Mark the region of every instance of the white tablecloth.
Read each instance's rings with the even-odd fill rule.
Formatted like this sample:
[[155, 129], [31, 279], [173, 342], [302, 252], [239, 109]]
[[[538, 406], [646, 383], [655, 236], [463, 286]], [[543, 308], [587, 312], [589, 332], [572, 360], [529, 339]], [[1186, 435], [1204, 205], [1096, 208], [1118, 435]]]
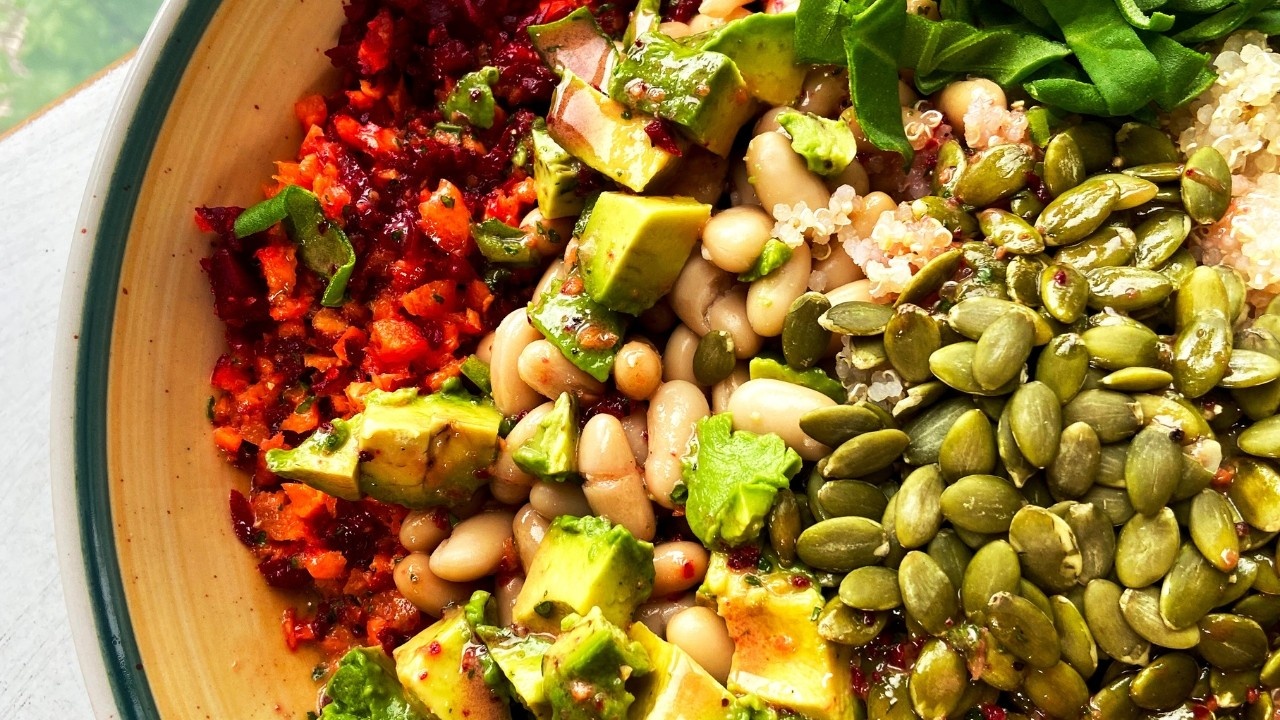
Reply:
[[0, 619], [0, 715], [27, 720], [73, 720], [92, 717], [67, 626], [67, 616], [53, 542], [49, 462], [49, 426], [52, 355], [64, 267], [72, 238], [77, 234], [76, 219], [94, 157], [127, 72], [127, 65], [115, 69], [0, 141], [0, 320], [0, 464]]

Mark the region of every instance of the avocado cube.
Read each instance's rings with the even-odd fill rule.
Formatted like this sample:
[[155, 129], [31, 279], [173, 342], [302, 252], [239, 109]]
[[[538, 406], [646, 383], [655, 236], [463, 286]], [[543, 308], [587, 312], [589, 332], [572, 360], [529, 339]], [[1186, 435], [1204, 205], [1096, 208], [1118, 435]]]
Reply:
[[604, 518], [560, 516], [553, 521], [528, 568], [526, 582], [517, 597], [513, 612], [514, 622], [534, 632], [559, 633], [562, 619], [571, 614], [585, 614], [594, 607], [599, 607], [605, 619], [618, 625], [628, 624], [636, 607], [650, 595], [654, 576], [652, 544], [636, 538], [620, 525], [615, 526]]
[[843, 648], [824, 639], [817, 631], [817, 615], [824, 604], [823, 595], [813, 582], [796, 582], [795, 575], [812, 580], [803, 574], [783, 570], [753, 574], [737, 572], [729, 568], [726, 555], [716, 552], [712, 556], [700, 595], [715, 601], [719, 615], [724, 619], [735, 645], [727, 687], [733, 693], [755, 695], [768, 704], [784, 708], [811, 720], [854, 720], [859, 708], [848, 689], [852, 681], [850, 658]]
[[608, 379], [619, 348], [622, 344], [626, 317], [603, 305], [581, 290], [574, 294], [563, 292], [565, 281], [557, 279], [530, 304], [529, 313], [530, 322], [577, 367], [602, 382]]
[[476, 645], [463, 607], [455, 606], [445, 611], [443, 618], [427, 628], [394, 651], [397, 676], [408, 693], [432, 715], [440, 720], [511, 720], [509, 704], [486, 683], [483, 670], [476, 658]]
[[564, 632], [548, 650], [543, 660], [543, 683], [555, 720], [624, 720], [635, 698], [626, 688], [627, 681], [647, 674], [650, 669], [649, 659], [641, 645], [631, 639], [619, 628], [605, 619], [598, 606], [582, 617], [566, 618]]
[[630, 638], [641, 646], [649, 658], [652, 671], [638, 680], [634, 686], [636, 700], [628, 714], [629, 720], [683, 720], [687, 718], [702, 720], [726, 720], [741, 717], [736, 706], [736, 698], [682, 649], [661, 639], [640, 622], [632, 623], [628, 633]]
[[656, 179], [676, 166], [678, 155], [656, 146], [645, 129], [655, 118], [638, 113], [609, 97], [566, 69], [554, 93], [546, 121], [548, 135], [569, 153], [605, 176], [636, 192], [642, 192]]
[[376, 499], [413, 508], [456, 504], [467, 500], [486, 480], [476, 474], [496, 458], [501, 414], [488, 402], [461, 393], [441, 392], [421, 397], [413, 387], [392, 392], [372, 391], [365, 398], [366, 406], [356, 435], [361, 456], [360, 471], [362, 491]]
[[427, 720], [416, 700], [407, 696], [396, 675], [394, 664], [379, 647], [357, 647], [347, 652], [339, 662], [338, 667], [325, 686], [325, 695], [330, 701], [320, 714], [321, 720], [343, 720], [356, 717], [379, 718], [402, 720]]
[[474, 631], [484, 641], [489, 653], [509, 682], [513, 691], [522, 704], [536, 717], [542, 719], [551, 717], [543, 682], [542, 665], [543, 657], [554, 641], [554, 636], [534, 633], [519, 635], [509, 629], [490, 626], [477, 626]]
[[534, 156], [534, 182], [539, 208], [544, 218], [552, 219], [579, 215], [585, 203], [585, 197], [578, 192], [579, 177], [585, 170], [583, 163], [572, 156], [550, 136], [544, 120], [539, 118], [534, 124], [531, 132]]
[[651, 307], [671, 289], [710, 215], [711, 206], [687, 198], [625, 195], [621, 193], [604, 192], [597, 199], [580, 239], [578, 255], [586, 292], [590, 297], [608, 308], [636, 315]]
[[548, 23], [529, 26], [527, 30], [532, 43], [546, 65], [559, 74], [567, 70], [598, 88], [610, 76], [618, 55], [613, 39], [603, 32], [591, 11], [586, 7], [580, 7], [561, 19]]
[[756, 103], [735, 63], [725, 54], [683, 46], [659, 32], [649, 32], [640, 37], [619, 63], [609, 83], [608, 94], [612, 98], [639, 111], [673, 122], [698, 144], [718, 155], [727, 156], [739, 129], [754, 114]]
[[552, 409], [540, 421], [533, 436], [513, 452], [513, 460], [522, 470], [544, 480], [562, 482], [577, 478], [577, 451], [579, 435], [577, 405], [573, 396], [565, 391], [556, 400]]
[[350, 421], [335, 418], [327, 428], [318, 429], [294, 449], [270, 449], [266, 455], [267, 468], [273, 473], [284, 478], [303, 483], [335, 497], [355, 501], [362, 497], [358, 476], [359, 450], [354, 432], [359, 426], [358, 416]]
[[681, 39], [681, 44], [702, 50], [723, 53], [735, 63], [751, 95], [772, 106], [789, 106], [799, 96], [809, 66], [796, 60], [794, 49], [795, 31], [795, 12], [773, 14], [754, 13], [702, 33]]

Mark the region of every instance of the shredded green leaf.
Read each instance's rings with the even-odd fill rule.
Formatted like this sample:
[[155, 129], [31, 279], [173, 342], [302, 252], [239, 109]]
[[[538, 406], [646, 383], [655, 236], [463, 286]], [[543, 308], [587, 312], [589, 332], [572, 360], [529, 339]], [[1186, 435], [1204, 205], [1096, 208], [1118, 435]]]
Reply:
[[1159, 12], [1155, 12], [1148, 16], [1135, 0], [1116, 0], [1117, 7], [1127, 22], [1136, 28], [1154, 32], [1163, 32], [1172, 28], [1175, 20], [1174, 16]]
[[283, 221], [288, 236], [299, 248], [299, 256], [305, 266], [329, 281], [320, 301], [324, 306], [333, 307], [342, 306], [346, 286], [356, 262], [354, 247], [342, 229], [326, 218], [318, 198], [315, 194], [296, 185], [287, 185], [278, 194], [243, 211], [234, 224], [235, 235], [242, 238], [268, 229]]
[[914, 156], [914, 151], [905, 134], [898, 97], [898, 74], [897, 49], [902, 46], [907, 21], [906, 0], [871, 0], [865, 5], [850, 3], [844, 6], [845, 25], [841, 31], [849, 73], [850, 95], [858, 122], [871, 143], [880, 149], [898, 152], [903, 158], [904, 167], [909, 166]]

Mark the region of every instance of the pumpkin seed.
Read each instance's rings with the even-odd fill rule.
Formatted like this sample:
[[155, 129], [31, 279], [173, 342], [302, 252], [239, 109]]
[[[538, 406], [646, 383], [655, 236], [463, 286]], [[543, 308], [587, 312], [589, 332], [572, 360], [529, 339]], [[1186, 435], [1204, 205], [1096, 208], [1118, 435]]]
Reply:
[[979, 395], [1000, 395], [1009, 393], [1016, 387], [1017, 377], [1013, 378], [1002, 386], [988, 390], [980, 385], [974, 376], [977, 342], [960, 342], [944, 346], [929, 355], [929, 367], [933, 375], [949, 386], [964, 393]]
[[1110, 575], [1116, 553], [1116, 535], [1109, 517], [1099, 508], [1090, 503], [1072, 502], [1064, 510], [1055, 512], [1064, 520], [1074, 533], [1081, 555], [1081, 568], [1077, 582], [1085, 586], [1090, 580]]
[[1178, 162], [1163, 162], [1144, 165], [1133, 166], [1125, 168], [1122, 173], [1130, 176], [1147, 180], [1153, 183], [1165, 183], [1179, 181], [1183, 170], [1183, 164]]
[[881, 416], [864, 406], [854, 405], [835, 405], [820, 408], [810, 411], [801, 416], [799, 420], [800, 428], [808, 435], [819, 442], [830, 447], [837, 447], [846, 441], [863, 433], [885, 428]]
[[868, 566], [852, 570], [846, 575], [839, 588], [839, 599], [851, 608], [868, 611], [886, 611], [899, 607], [902, 602], [899, 586], [897, 572], [893, 569], [877, 566]]
[[883, 429], [866, 432], [846, 441], [830, 454], [822, 471], [823, 476], [829, 478], [854, 478], [864, 476], [888, 467], [900, 457], [910, 441], [910, 437], [905, 432], [895, 429]]
[[1236, 389], [1257, 387], [1271, 382], [1280, 377], [1280, 360], [1265, 353], [1246, 349], [1236, 348], [1230, 351], [1227, 364], [1227, 372], [1218, 383], [1222, 387]]
[[1216, 668], [1226, 671], [1238, 671], [1259, 668], [1266, 661], [1269, 645], [1266, 633], [1258, 623], [1252, 619], [1234, 614], [1218, 613], [1207, 615], [1199, 621], [1200, 642], [1196, 649], [1204, 659]]
[[1115, 149], [1113, 132], [1103, 124], [1096, 122], [1084, 122], [1063, 130], [1062, 134], [1070, 136], [1077, 144], [1084, 160], [1085, 167], [1088, 172], [1097, 172], [1112, 165]]
[[901, 458], [908, 464], [919, 466], [938, 462], [942, 444], [949, 429], [962, 414], [974, 408], [973, 401], [966, 397], [956, 397], [941, 402], [929, 408], [904, 426], [904, 430], [911, 439]]
[[1061, 720], [1068, 720], [1079, 717], [1090, 697], [1089, 690], [1084, 680], [1076, 670], [1065, 662], [1060, 662], [1048, 669], [1031, 668], [1027, 673], [1024, 682], [1024, 691], [1033, 704], [1050, 718]]
[[939, 291], [946, 282], [953, 278], [963, 259], [963, 253], [959, 250], [953, 249], [942, 253], [930, 260], [907, 281], [895, 302], [895, 306], [908, 303], [917, 304]]
[[1185, 328], [1199, 317], [1209, 315], [1219, 316], [1225, 319], [1229, 315], [1230, 307], [1224, 277], [1207, 266], [1196, 266], [1188, 276], [1176, 298], [1175, 305], [1175, 317], [1176, 327], [1180, 330]]
[[973, 378], [984, 390], [993, 391], [1017, 379], [1032, 350], [1035, 332], [1034, 325], [1028, 317], [1019, 313], [1007, 313], [996, 320], [984, 331], [975, 346], [972, 368]]
[[988, 209], [978, 213], [977, 217], [979, 225], [988, 242], [1006, 252], [1018, 255], [1033, 255], [1044, 251], [1045, 243], [1037, 230], [1020, 217], [1010, 212], [998, 209]]
[[703, 336], [696, 347], [692, 363], [695, 378], [700, 385], [711, 386], [728, 377], [736, 367], [735, 346], [732, 334], [725, 330], [714, 330]]
[[1021, 568], [1017, 553], [1010, 544], [1002, 540], [997, 540], [980, 547], [970, 561], [961, 584], [961, 600], [967, 617], [972, 620], [981, 621], [990, 600], [998, 592], [1016, 594], [1021, 580]]
[[1037, 219], [1035, 226], [1048, 246], [1068, 245], [1086, 238], [1106, 221], [1120, 197], [1119, 185], [1112, 181], [1091, 179], [1063, 193], [1048, 204]]
[[784, 321], [781, 340], [784, 357], [788, 365], [799, 370], [814, 366], [825, 356], [830, 345], [831, 332], [820, 325], [818, 319], [831, 308], [831, 303], [821, 292], [806, 292], [796, 299], [789, 309]]
[[1197, 224], [1209, 224], [1220, 220], [1225, 214], [1230, 202], [1232, 187], [1231, 171], [1225, 159], [1217, 149], [1207, 146], [1195, 151], [1187, 160], [1181, 179], [1181, 195], [1189, 215]]
[[1124, 324], [1114, 324], [1088, 328], [1081, 336], [1089, 355], [1092, 364], [1108, 370], [1116, 370], [1132, 367], [1150, 367], [1159, 363], [1159, 339], [1154, 332], [1145, 326]]
[[1055, 262], [1068, 264], [1083, 272], [1102, 267], [1122, 266], [1128, 264], [1136, 251], [1136, 234], [1128, 228], [1120, 226], [1104, 226], [1078, 243], [1060, 248], [1055, 255]]
[[888, 613], [869, 613], [852, 609], [846, 605], [837, 597], [828, 601], [819, 615], [817, 625], [818, 634], [828, 641], [852, 647], [860, 647], [874, 640], [885, 628], [889, 617]]
[[974, 297], [962, 300], [948, 310], [947, 317], [948, 324], [959, 334], [971, 340], [979, 339], [983, 331], [1005, 313], [1016, 312], [1026, 315], [1035, 325], [1035, 337], [1034, 344], [1038, 346], [1047, 343], [1054, 335], [1053, 330], [1046, 319], [1031, 309], [1013, 302], [997, 298], [983, 297]]
[[1236, 440], [1238, 448], [1254, 456], [1269, 458], [1280, 458], [1280, 417], [1270, 417], [1257, 422], [1240, 433]]
[[1236, 522], [1230, 502], [1218, 492], [1206, 489], [1200, 492], [1191, 502], [1188, 525], [1192, 540], [1206, 560], [1220, 571], [1230, 573], [1236, 568], [1240, 555], [1239, 538], [1236, 533]]
[[1236, 603], [1231, 609], [1237, 614], [1253, 619], [1261, 625], [1271, 627], [1280, 621], [1280, 597], [1265, 595], [1249, 595]]
[[1145, 417], [1167, 429], [1181, 432], [1185, 441], [1196, 441], [1211, 434], [1211, 430], [1200, 411], [1183, 398], [1173, 393], [1160, 395], [1148, 394], [1138, 394], [1133, 396], [1138, 403]]
[[1270, 653], [1262, 666], [1259, 677], [1261, 684], [1268, 689], [1273, 689], [1280, 688], [1280, 649]]
[[915, 305], [905, 304], [899, 306], [886, 325], [884, 339], [885, 353], [890, 363], [902, 378], [909, 383], [922, 383], [933, 378], [929, 363], [929, 356], [943, 345], [937, 322], [927, 312]]
[[939, 147], [937, 161], [931, 181], [933, 194], [940, 197], [948, 198], [952, 195], [956, 183], [967, 166], [967, 155], [959, 143], [953, 139], [944, 143]]
[[958, 708], [968, 685], [969, 677], [964, 657], [945, 642], [935, 638], [925, 642], [911, 671], [909, 690], [912, 706], [919, 717], [941, 719], [949, 716]]
[[1107, 308], [1124, 311], [1135, 311], [1154, 306], [1162, 302], [1172, 294], [1173, 288], [1167, 277], [1156, 271], [1130, 267], [1105, 267], [1091, 270], [1084, 273], [1089, 285], [1089, 306], [1100, 309]]
[[1122, 525], [1134, 516], [1135, 512], [1129, 499], [1128, 493], [1123, 489], [1105, 487], [1096, 484], [1085, 495], [1080, 498], [1080, 502], [1090, 503], [1096, 506], [1109, 517], [1113, 524], [1117, 526]]
[[1060, 322], [1068, 324], [1074, 323], [1082, 317], [1089, 298], [1088, 282], [1082, 273], [1070, 264], [1056, 263], [1045, 268], [1040, 275], [1039, 294], [1045, 310], [1049, 315]]
[[1049, 194], [1054, 197], [1079, 184], [1085, 179], [1086, 173], [1083, 154], [1078, 144], [1071, 135], [1060, 133], [1050, 139], [1044, 150], [1044, 168], [1043, 179]]
[[1061, 658], [1061, 648], [1057, 632], [1051, 619], [1031, 601], [1008, 592], [999, 592], [991, 597], [986, 609], [985, 624], [993, 636], [1005, 650], [1034, 668], [1046, 669], [1055, 666]]
[[1179, 706], [1190, 697], [1200, 673], [1200, 668], [1191, 656], [1176, 652], [1167, 654], [1155, 659], [1134, 676], [1130, 689], [1130, 696], [1136, 705], [1147, 710], [1158, 711], [1170, 710]]
[[1105, 579], [1095, 579], [1087, 585], [1084, 595], [1084, 615], [1098, 647], [1110, 657], [1121, 662], [1134, 665], [1146, 665], [1150, 650], [1150, 643], [1137, 634], [1128, 624], [1120, 609], [1119, 603], [1123, 590], [1117, 585]]
[[911, 201], [912, 214], [918, 219], [925, 217], [930, 217], [939, 221], [949, 232], [958, 237], [970, 238], [978, 234], [979, 228], [977, 221], [954, 199], [930, 195]]
[[1182, 456], [1179, 448], [1166, 429], [1156, 424], [1151, 424], [1141, 430], [1132, 441], [1126, 460], [1125, 481], [1132, 504], [1138, 512], [1147, 515], [1155, 514], [1168, 503], [1181, 477], [1182, 469]]
[[1139, 207], [1147, 203], [1156, 197], [1160, 188], [1153, 182], [1124, 173], [1098, 174], [1093, 178], [1107, 180], [1115, 183], [1120, 191], [1120, 196], [1115, 205], [1114, 210], [1126, 210]]
[[1230, 672], [1214, 669], [1209, 674], [1211, 688], [1219, 708], [1228, 709], [1241, 707], [1247, 703], [1249, 696], [1256, 693], [1256, 688], [1259, 683], [1259, 673], [1255, 670], [1247, 670]]
[[1125, 392], [1149, 392], [1170, 386], [1174, 377], [1166, 371], [1155, 368], [1134, 366], [1121, 369], [1111, 373], [1102, 379], [1101, 384], [1103, 388]]
[[882, 335], [861, 337], [847, 336], [843, 339], [846, 359], [852, 367], [861, 370], [873, 370], [883, 367], [887, 360], [887, 356]]
[[967, 475], [991, 473], [995, 469], [997, 454], [994, 431], [989, 420], [981, 410], [974, 409], [962, 413], [947, 431], [939, 450], [938, 462], [944, 479], [954, 481]]
[[1006, 404], [997, 423], [997, 451], [1003, 465], [1005, 473], [1012, 479], [1015, 486], [1023, 489], [1038, 470], [1026, 459], [1019, 448], [1011, 427], [1009, 403]]
[[1063, 423], [1085, 422], [1093, 428], [1102, 443], [1107, 444], [1124, 440], [1136, 433], [1143, 423], [1144, 419], [1140, 406], [1127, 395], [1106, 390], [1087, 390], [1080, 393], [1063, 407], [1062, 417]]
[[901, 560], [905, 555], [906, 551], [899, 543], [896, 536], [896, 517], [897, 497], [896, 493], [890, 497], [883, 516], [880, 522], [885, 531], [889, 548], [888, 552], [884, 558], [883, 565], [895, 569], [900, 565]]
[[1196, 266], [1196, 260], [1189, 250], [1184, 247], [1176, 251], [1157, 271], [1166, 276], [1177, 290], [1181, 290]]
[[1022, 494], [1005, 479], [991, 475], [970, 475], [965, 478], [961, 478], [942, 491], [942, 496], [938, 502], [942, 510], [942, 516], [955, 527], [975, 533], [1006, 533], [1016, 513], [1026, 503]]
[[1233, 322], [1242, 316], [1247, 289], [1244, 279], [1238, 271], [1232, 267], [1221, 265], [1214, 265], [1210, 268], [1221, 277], [1227, 293], [1228, 303], [1228, 312], [1227, 317], [1228, 321]]
[[1018, 255], [1011, 259], [1006, 269], [1006, 289], [1010, 299], [1015, 302], [1030, 308], [1039, 308], [1042, 304], [1040, 289], [1040, 275], [1048, 261], [1044, 255]]
[[849, 301], [833, 306], [819, 316], [819, 324], [827, 330], [843, 334], [862, 337], [882, 334], [888, 321], [893, 315], [893, 309], [888, 306], [866, 301]]
[[1091, 720], [1137, 720], [1142, 714], [1141, 709], [1137, 707], [1129, 697], [1129, 690], [1132, 680], [1131, 674], [1117, 678], [1097, 692], [1090, 700], [1087, 707], [1086, 716]]
[[1180, 549], [1180, 534], [1179, 527], [1172, 510], [1168, 508], [1163, 508], [1152, 516], [1135, 515], [1125, 523], [1117, 538], [1115, 565], [1117, 578], [1125, 587], [1136, 588], [1146, 587], [1165, 576], [1174, 565]]
[[898, 571], [899, 586], [903, 603], [907, 613], [912, 617], [929, 633], [936, 636], [943, 634], [958, 617], [959, 611], [956, 590], [943, 570], [929, 555], [920, 551], [910, 551], [903, 558]]
[[1076, 422], [1063, 429], [1059, 441], [1059, 449], [1056, 457], [1047, 467], [1046, 478], [1050, 488], [1056, 497], [1069, 498], [1077, 498], [1087, 492], [1092, 485], [1101, 465], [1101, 445], [1096, 433], [1091, 426], [1082, 422]]
[[889, 501], [879, 487], [867, 482], [856, 480], [834, 480], [821, 484], [817, 491], [816, 499], [825, 517], [836, 517], [857, 516], [880, 520]]
[[1033, 170], [1034, 158], [1026, 148], [1018, 144], [1000, 144], [971, 158], [960, 173], [954, 187], [954, 193], [957, 199], [964, 204], [976, 207], [984, 207], [1025, 188], [1028, 174]]
[[1095, 480], [1096, 484], [1111, 488], [1124, 488], [1124, 467], [1127, 457], [1129, 442], [1123, 442], [1102, 446], [1100, 454], [1100, 462]]
[[1089, 363], [1089, 355], [1087, 347], [1080, 336], [1073, 333], [1064, 333], [1053, 338], [1041, 352], [1036, 366], [1035, 379], [1051, 388], [1061, 404], [1069, 402], [1077, 393], [1083, 384]]
[[1177, 162], [1179, 158], [1179, 153], [1168, 135], [1156, 128], [1136, 122], [1130, 122], [1122, 125], [1115, 135], [1117, 150], [1121, 162], [1125, 167], [1146, 165], [1158, 163]]
[[1091, 677], [1096, 670], [1098, 665], [1097, 648], [1087, 624], [1080, 610], [1066, 596], [1054, 595], [1050, 600], [1055, 625], [1059, 633], [1062, 651], [1062, 659], [1070, 665], [1083, 677]]
[[796, 556], [796, 541], [802, 529], [802, 519], [795, 496], [790, 489], [783, 488], [778, 492], [768, 518], [767, 524], [770, 546], [783, 564], [789, 566], [794, 563]]
[[867, 710], [869, 717], [883, 718], [885, 720], [918, 720], [918, 716], [913, 710], [909, 695], [909, 673], [891, 670], [882, 673], [881, 681], [870, 684], [867, 699]]
[[1238, 560], [1233, 572], [1228, 577], [1228, 583], [1219, 599], [1219, 607], [1233, 604], [1252, 590], [1258, 576], [1258, 565], [1250, 559], [1242, 556]]
[[1149, 270], [1155, 270], [1168, 260], [1183, 244], [1191, 230], [1191, 220], [1187, 214], [1174, 210], [1160, 210], [1153, 213], [1135, 229], [1136, 241], [1134, 263], [1136, 267]]
[[1273, 532], [1280, 531], [1280, 474], [1266, 462], [1240, 456], [1233, 461], [1235, 476], [1228, 489], [1228, 496], [1243, 518], [1249, 525], [1264, 532]]
[[1043, 383], [1033, 381], [1019, 387], [1012, 395], [1008, 407], [1011, 431], [1023, 456], [1034, 466], [1044, 469], [1057, 455], [1062, 426], [1061, 407], [1053, 390]]
[[1266, 553], [1252, 552], [1242, 556], [1242, 562], [1246, 559], [1254, 564], [1256, 568], [1256, 576], [1253, 588], [1267, 595], [1280, 595], [1280, 575], [1277, 571], [1273, 556]]
[[1199, 629], [1194, 625], [1181, 629], [1171, 628], [1164, 620], [1159, 611], [1159, 590], [1153, 587], [1139, 589], [1129, 588], [1124, 591], [1120, 600], [1121, 611], [1127, 623], [1138, 635], [1154, 645], [1171, 649], [1190, 649], [1199, 643]]
[[914, 417], [920, 412], [936, 403], [949, 393], [949, 389], [943, 383], [936, 381], [931, 381], [909, 387], [904, 397], [895, 404], [891, 411], [891, 415], [898, 421], [905, 421]]
[[878, 564], [888, 553], [889, 547], [884, 528], [877, 522], [863, 517], [841, 517], [823, 520], [805, 529], [798, 538], [796, 548], [799, 560], [812, 567], [833, 572], [847, 572], [856, 568]]
[[1009, 542], [1019, 555], [1022, 572], [1036, 584], [1052, 592], [1063, 592], [1075, 584], [1082, 568], [1082, 559], [1075, 535], [1066, 521], [1043, 508], [1028, 505], [1022, 508], [1012, 518], [1009, 530]]
[[897, 495], [897, 512], [895, 529], [899, 543], [905, 548], [910, 549], [924, 546], [937, 534], [942, 522], [940, 499], [944, 486], [941, 472], [936, 465], [928, 465], [916, 469], [905, 478]]
[[1226, 575], [1209, 564], [1189, 541], [1182, 545], [1172, 568], [1164, 578], [1160, 592], [1160, 613], [1167, 624], [1176, 629], [1184, 628], [1195, 624], [1212, 608], [1216, 605], [1226, 585]]
[[974, 553], [969, 548], [957, 535], [954, 529], [947, 528], [939, 531], [929, 543], [926, 551], [944, 571], [955, 587], [960, 587], [963, 581], [965, 571]]

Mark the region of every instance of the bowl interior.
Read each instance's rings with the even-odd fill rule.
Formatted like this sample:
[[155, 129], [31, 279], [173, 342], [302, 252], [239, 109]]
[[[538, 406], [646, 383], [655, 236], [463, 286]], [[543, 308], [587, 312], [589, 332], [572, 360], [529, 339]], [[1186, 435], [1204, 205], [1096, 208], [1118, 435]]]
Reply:
[[252, 558], [232, 533], [227, 504], [230, 488], [245, 488], [246, 479], [220, 459], [211, 444], [205, 411], [210, 371], [224, 344], [199, 259], [208, 253], [208, 241], [193, 225], [193, 209], [200, 205], [247, 205], [261, 198], [261, 187], [273, 172], [272, 159], [292, 159], [302, 134], [293, 114], [293, 101], [332, 82], [334, 72], [323, 52], [334, 43], [342, 17], [341, 3], [294, 0], [239, 0], [221, 4], [187, 65], [157, 139], [138, 197], [125, 248], [112, 330], [107, 398], [107, 477], [110, 484], [110, 512], [129, 615], [157, 709], [164, 718], [297, 716], [314, 707], [316, 692], [307, 677], [317, 658], [304, 652], [290, 653], [282, 641], [281, 616], [290, 599], [265, 587]]

